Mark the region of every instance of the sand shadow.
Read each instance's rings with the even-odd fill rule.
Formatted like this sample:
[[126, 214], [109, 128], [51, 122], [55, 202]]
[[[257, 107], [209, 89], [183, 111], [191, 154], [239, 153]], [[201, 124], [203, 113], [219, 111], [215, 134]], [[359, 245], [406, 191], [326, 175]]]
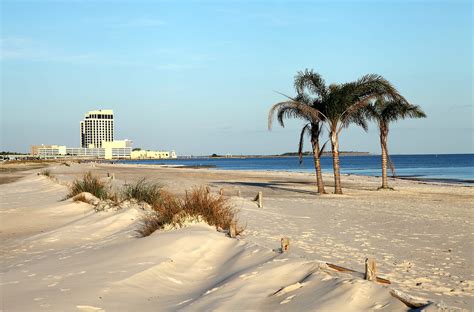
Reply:
[[[294, 193], [312, 195], [317, 195], [316, 188], [316, 184], [309, 182], [296, 182], [280, 181], [258, 182], [244, 182], [218, 181], [213, 182], [224, 185], [238, 186], [247, 187], [257, 187], [274, 190], [275, 191], [284, 191]], [[299, 185], [297, 184], [306, 185], [314, 185], [315, 190], [313, 191], [299, 189], [289, 188], [288, 185]]]

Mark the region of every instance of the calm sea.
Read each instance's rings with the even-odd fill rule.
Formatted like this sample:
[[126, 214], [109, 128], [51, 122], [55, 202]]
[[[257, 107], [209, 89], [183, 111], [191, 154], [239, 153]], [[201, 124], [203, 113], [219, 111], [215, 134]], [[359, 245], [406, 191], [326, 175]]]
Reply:
[[[467, 183], [471, 184], [474, 183], [474, 154], [442, 154], [438, 155], [430, 154], [428, 155], [395, 155], [391, 156], [392, 160], [395, 165], [397, 178], [399, 177], [428, 180]], [[148, 164], [182, 165], [187, 166], [208, 166], [223, 170], [266, 170], [312, 172], [314, 171], [314, 164], [312, 156], [306, 156], [300, 165], [297, 157], [239, 158], [198, 158], [163, 160], [147, 160], [123, 161], [127, 163]], [[342, 156], [340, 159], [341, 169], [341, 173], [374, 176], [381, 176], [380, 161], [380, 156], [374, 155], [367, 156]], [[332, 158], [326, 156], [322, 158], [322, 168], [323, 172], [332, 173]]]

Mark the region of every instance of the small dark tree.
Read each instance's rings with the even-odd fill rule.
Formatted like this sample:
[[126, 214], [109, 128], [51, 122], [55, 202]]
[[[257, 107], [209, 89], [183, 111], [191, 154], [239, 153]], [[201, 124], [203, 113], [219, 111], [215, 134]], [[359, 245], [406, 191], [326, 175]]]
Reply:
[[389, 124], [400, 119], [411, 118], [424, 118], [426, 115], [419, 106], [413, 105], [405, 101], [399, 100], [395, 100], [387, 101], [383, 99], [379, 99], [365, 108], [366, 116], [373, 121], [377, 122], [379, 130], [381, 149], [382, 180], [381, 189], [388, 189], [387, 164], [390, 164], [393, 176], [395, 173], [393, 164], [390, 159], [387, 144], [389, 129]]

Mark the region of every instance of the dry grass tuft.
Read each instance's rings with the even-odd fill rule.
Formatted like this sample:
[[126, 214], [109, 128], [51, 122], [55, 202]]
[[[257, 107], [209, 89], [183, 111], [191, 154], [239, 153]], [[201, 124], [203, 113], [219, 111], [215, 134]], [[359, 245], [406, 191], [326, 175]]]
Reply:
[[84, 174], [83, 179], [76, 179], [73, 183], [69, 188], [69, 192], [66, 196], [66, 199], [73, 197], [83, 192], [88, 192], [92, 194], [98, 198], [103, 200], [109, 198], [109, 186], [105, 182], [101, 181], [99, 177], [95, 176], [90, 172]]
[[40, 175], [41, 175], [51, 178], [53, 176], [51, 170], [47, 169], [42, 170], [39, 174]]
[[165, 191], [161, 191], [160, 197], [161, 199], [156, 205], [152, 206], [153, 210], [145, 215], [141, 221], [143, 225], [137, 231], [140, 236], [144, 237], [148, 236], [157, 230], [162, 229], [167, 225], [176, 225], [178, 220], [173, 216], [178, 215], [183, 211], [182, 208], [183, 203], [179, 198]]
[[161, 187], [158, 183], [149, 182], [144, 178], [133, 184], [126, 184], [122, 192], [122, 196], [124, 200], [128, 200], [133, 199], [137, 200], [139, 202], [143, 202], [147, 203], [152, 206], [159, 205], [161, 198]]
[[78, 195], [73, 197], [73, 201], [76, 202], [82, 202], [87, 203], [92, 205], [96, 204], [94, 202], [88, 199], [87, 198], [84, 194], [78, 194]]
[[[211, 195], [204, 187], [199, 187], [187, 192], [184, 200], [164, 191], [160, 192], [161, 197], [157, 204], [153, 205], [153, 211], [147, 214], [142, 220], [142, 226], [138, 231], [139, 235], [143, 237], [148, 236], [157, 230], [162, 229], [166, 226], [181, 227], [184, 222], [191, 220], [202, 220], [210, 225], [220, 229], [229, 231], [232, 223], [236, 223], [236, 215], [238, 211], [230, 205], [227, 199], [222, 196]], [[236, 231], [238, 235], [245, 229], [239, 226]]]
[[228, 230], [237, 213], [236, 209], [229, 204], [228, 199], [221, 195], [217, 196], [207, 192], [207, 190], [203, 187], [194, 188], [191, 192], [186, 192], [183, 208], [189, 216], [201, 216], [209, 225], [226, 230]]

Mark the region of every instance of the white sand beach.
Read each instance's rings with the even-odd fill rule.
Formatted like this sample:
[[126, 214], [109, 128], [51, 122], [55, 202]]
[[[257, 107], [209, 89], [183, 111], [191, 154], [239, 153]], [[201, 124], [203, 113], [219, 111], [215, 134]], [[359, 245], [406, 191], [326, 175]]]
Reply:
[[[417, 302], [433, 302], [426, 310], [455, 309], [472, 310], [474, 306], [473, 237], [473, 217], [474, 187], [398, 180], [390, 181], [395, 191], [377, 191], [380, 182], [377, 177], [343, 176], [344, 195], [315, 195], [314, 175], [304, 173], [239, 171], [223, 171], [208, 169], [167, 168], [155, 166], [106, 164], [72, 164], [68, 166], [55, 164], [50, 167], [54, 179], [38, 175], [39, 169], [21, 172], [18, 180], [0, 185], [0, 206], [2, 255], [1, 266], [1, 311], [234, 311], [245, 310], [268, 311], [409, 311], [409, 307], [391, 294], [391, 290], [402, 292]], [[156, 232], [146, 238], [138, 238], [136, 231], [144, 212], [138, 205], [98, 212], [89, 204], [62, 200], [67, 192], [67, 184], [89, 171], [106, 179], [108, 175], [116, 177], [111, 182], [115, 187], [144, 177], [158, 183], [171, 192], [181, 195], [193, 186], [209, 185], [214, 194], [222, 190], [239, 211], [240, 222], [248, 226], [236, 240], [203, 223], [191, 224], [185, 228]], [[363, 280], [365, 257], [374, 257], [377, 262], [377, 275], [391, 281], [390, 285]], [[276, 252], [282, 236], [290, 238], [290, 251], [285, 253]], [[353, 269], [358, 272], [340, 272], [328, 267], [326, 262]], [[258, 208], [253, 199], [260, 190], [264, 196], [264, 208]], [[331, 176], [324, 176], [330, 192]]]

